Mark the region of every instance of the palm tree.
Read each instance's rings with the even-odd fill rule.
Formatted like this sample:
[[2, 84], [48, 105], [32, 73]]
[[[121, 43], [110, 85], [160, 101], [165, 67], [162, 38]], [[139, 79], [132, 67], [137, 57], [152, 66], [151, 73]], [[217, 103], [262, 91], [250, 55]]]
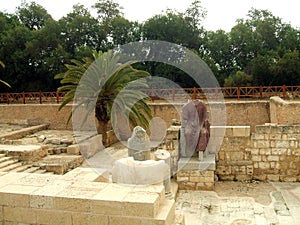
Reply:
[[[10, 87], [11, 87], [8, 83], [0, 79], [0, 83], [2, 83], [7, 86]], [[1, 65], [4, 69], [5, 68], [5, 64], [1, 61], [0, 62], [0, 67]]]
[[151, 75], [145, 71], [134, 69], [131, 65], [136, 62], [132, 61], [125, 63], [119, 63], [121, 55], [110, 50], [105, 53], [93, 51], [93, 55], [94, 61], [90, 58], [85, 58], [81, 61], [75, 60], [71, 60], [72, 64], [66, 64], [67, 71], [63, 73], [56, 75], [54, 79], [61, 79], [62, 86], [58, 88], [58, 91], [67, 91], [63, 102], [58, 109], [64, 108], [62, 107], [76, 99], [76, 105], [74, 110], [78, 109], [80, 106], [84, 106], [87, 111], [85, 119], [94, 111], [98, 123], [97, 132], [102, 134], [103, 146], [107, 146], [107, 132], [109, 121], [114, 125], [119, 112], [128, 117], [129, 123], [133, 126], [140, 125], [148, 128], [148, 120], [152, 117], [150, 107], [146, 104], [145, 100], [149, 98], [148, 95], [139, 90], [148, 87], [145, 78]]

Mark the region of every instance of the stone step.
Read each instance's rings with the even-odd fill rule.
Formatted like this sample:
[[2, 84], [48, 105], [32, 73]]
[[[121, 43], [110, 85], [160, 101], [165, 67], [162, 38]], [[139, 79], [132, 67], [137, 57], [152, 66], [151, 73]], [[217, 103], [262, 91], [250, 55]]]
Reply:
[[0, 169], [1, 169], [8, 166], [12, 164], [14, 164], [18, 162], [18, 160], [8, 159], [10, 160], [5, 161], [1, 163], [0, 164]]
[[153, 222], [156, 224], [170, 225], [174, 225], [175, 221], [175, 200], [168, 200], [166, 199], [160, 206], [158, 215], [155, 218]]
[[0, 169], [0, 172], [8, 172], [15, 169], [23, 166], [23, 163], [21, 162], [16, 162], [18, 163], [14, 163], [8, 166], [4, 167]]
[[30, 168], [30, 165], [24, 165], [19, 167], [18, 167], [12, 170], [9, 171], [11, 172], [23, 172], [29, 168]]
[[38, 170], [40, 170], [40, 167], [36, 167], [34, 166], [32, 167], [31, 167], [23, 171], [25, 173], [33, 173]]
[[0, 158], [2, 158], [6, 156], [5, 154], [0, 154]]
[[9, 157], [1, 157], [0, 159], [0, 163], [7, 161], [13, 158]]
[[35, 171], [32, 173], [39, 174], [43, 174], [47, 173], [47, 171], [42, 169], [39, 169]]

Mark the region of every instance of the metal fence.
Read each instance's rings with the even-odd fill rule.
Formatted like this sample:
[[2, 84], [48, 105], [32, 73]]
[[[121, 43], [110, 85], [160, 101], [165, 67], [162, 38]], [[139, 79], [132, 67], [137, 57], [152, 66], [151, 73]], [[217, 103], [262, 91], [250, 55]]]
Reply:
[[[274, 96], [278, 96], [284, 99], [289, 98], [294, 98], [300, 96], [300, 86], [260, 86], [258, 87], [239, 87], [205, 88], [186, 88], [178, 89], [174, 88], [166, 89], [147, 89], [143, 91], [150, 96], [153, 101], [156, 100], [163, 99], [176, 101], [177, 100], [182, 100], [187, 98], [198, 99], [212, 99], [216, 98], [217, 99], [221, 97], [238, 99], [247, 98], [259, 99], [268, 98]], [[5, 104], [33, 104], [54, 103], [58, 104], [62, 102], [65, 94], [65, 92], [24, 92], [20, 93], [0, 93], [0, 103]]]

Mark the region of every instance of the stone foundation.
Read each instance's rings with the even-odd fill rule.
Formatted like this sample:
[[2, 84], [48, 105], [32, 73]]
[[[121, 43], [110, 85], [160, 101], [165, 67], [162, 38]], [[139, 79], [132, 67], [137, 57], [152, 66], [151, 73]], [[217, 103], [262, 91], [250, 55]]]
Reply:
[[268, 124], [256, 126], [255, 131], [250, 136], [250, 132], [244, 132], [242, 128], [241, 132], [237, 132], [238, 127], [226, 127], [226, 134], [218, 154], [217, 167], [216, 173], [221, 180], [251, 180], [253, 179], [263, 181], [280, 181], [293, 182], [300, 181], [300, 125], [283, 125]]
[[201, 161], [199, 161], [198, 158], [181, 158], [179, 161], [179, 170], [177, 174], [177, 181], [179, 190], [208, 190], [213, 191], [214, 189], [215, 172], [214, 172], [216, 168], [215, 163], [215, 154], [209, 154]]
[[[175, 204], [174, 200], [169, 200], [165, 198], [164, 189], [163, 185], [139, 186], [125, 186], [109, 183], [93, 182], [93, 180], [82, 180], [72, 176], [43, 175], [20, 173], [0, 173], [0, 224], [35, 224], [56, 225], [58, 224], [71, 225], [79, 224], [84, 225], [96, 224], [107, 225], [133, 225], [137, 224], [142, 225], [150, 224], [155, 225], [175, 225]], [[70, 177], [75, 178], [75, 180], [70, 180]], [[89, 178], [94, 179], [94, 175]]]

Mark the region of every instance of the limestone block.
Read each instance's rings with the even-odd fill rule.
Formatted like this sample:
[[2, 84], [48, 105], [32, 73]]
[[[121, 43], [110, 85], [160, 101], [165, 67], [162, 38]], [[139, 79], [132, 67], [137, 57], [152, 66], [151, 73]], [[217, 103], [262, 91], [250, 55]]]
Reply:
[[52, 209], [54, 208], [54, 199], [56, 195], [64, 190], [69, 186], [71, 185], [71, 182], [58, 180], [55, 180], [53, 183], [46, 185], [31, 193], [30, 198], [30, 206], [31, 208]]
[[139, 218], [126, 217], [122, 217], [110, 216], [109, 219], [109, 224], [112, 225], [121, 225], [119, 224], [126, 225], [140, 225], [141, 223], [141, 219]]
[[[87, 193], [83, 191], [70, 191], [70, 188], [64, 191], [59, 193], [54, 199], [54, 209], [62, 211], [82, 212], [89, 212], [91, 207], [90, 206], [90, 200], [88, 199], [83, 199], [89, 196], [89, 197], [92, 195], [87, 195]], [[96, 195], [96, 193], [93, 194]]]
[[127, 157], [129, 158], [124, 158], [116, 161], [114, 166], [112, 170], [112, 178], [113, 182], [117, 183], [130, 184], [136, 184], [140, 185], [145, 184], [153, 184], [162, 182], [165, 178], [165, 177], [169, 175], [170, 171], [170, 167], [163, 160], [157, 161], [152, 160], [142, 161], [137, 161], [132, 158], [134, 157]]
[[271, 151], [272, 153], [271, 149], [263, 148], [265, 149], [260, 149], [259, 151], [260, 155], [271, 155]]
[[3, 206], [0, 206], [0, 222], [3, 222]]
[[148, 217], [153, 218], [158, 214], [160, 203], [159, 195], [157, 193], [141, 192], [131, 192], [122, 200], [123, 204], [123, 216], [145, 217]]
[[40, 210], [36, 210], [36, 215], [37, 221], [35, 221], [39, 224], [55, 225], [60, 224], [68, 225], [72, 225], [72, 214], [67, 212], [59, 211], [54, 210], [56, 211], [41, 209]]
[[108, 170], [101, 168], [96, 168], [82, 167], [78, 167], [63, 175], [60, 179], [65, 180], [69, 180], [69, 181], [73, 180], [79, 182], [86, 182], [90, 181], [101, 182], [108, 182], [109, 178], [109, 174]]
[[266, 140], [261, 140], [256, 142], [257, 144], [257, 148], [269, 148], [270, 146], [270, 141]]
[[7, 156], [15, 157], [16, 158], [23, 161], [36, 161], [44, 157], [48, 154], [48, 151], [47, 146], [31, 145], [0, 145], [0, 151], [4, 151], [7, 152]]
[[14, 182], [11, 183], [13, 184], [22, 186], [29, 186], [42, 187], [48, 184], [50, 184], [56, 180], [58, 178], [54, 175], [40, 174], [27, 174], [27, 176], [21, 178]]
[[278, 148], [289, 148], [289, 141], [277, 141], [275, 147]]
[[102, 143], [102, 135], [97, 135], [95, 136], [90, 138], [84, 141], [79, 143], [80, 151], [81, 155], [85, 158], [89, 158], [96, 154], [99, 151], [104, 149], [104, 147]]
[[14, 193], [9, 193], [9, 189], [8, 192], [1, 191], [0, 194], [0, 205], [4, 206], [19, 207], [29, 207], [29, 196], [28, 194]]
[[67, 154], [74, 155], [80, 155], [80, 148], [78, 144], [73, 144], [75, 145], [69, 145], [67, 148]]
[[233, 126], [233, 136], [236, 137], [246, 137], [250, 136], [250, 126]]
[[279, 161], [279, 156], [268, 156], [267, 159], [269, 161]]
[[277, 182], [279, 181], [279, 175], [267, 175], [267, 179], [268, 181]]
[[72, 221], [73, 221], [72, 225], [90, 225], [94, 224], [109, 225], [109, 217], [105, 215], [100, 215], [84, 213], [72, 213]]
[[269, 169], [270, 167], [270, 163], [268, 162], [259, 162], [259, 168], [265, 170], [265, 169]]
[[[4, 220], [9, 221], [15, 222], [32, 224], [36, 224], [37, 220], [36, 219], [36, 211], [33, 209], [29, 208], [13, 207], [6, 206], [4, 207], [3, 208]], [[48, 222], [47, 224], [49, 224]]]

